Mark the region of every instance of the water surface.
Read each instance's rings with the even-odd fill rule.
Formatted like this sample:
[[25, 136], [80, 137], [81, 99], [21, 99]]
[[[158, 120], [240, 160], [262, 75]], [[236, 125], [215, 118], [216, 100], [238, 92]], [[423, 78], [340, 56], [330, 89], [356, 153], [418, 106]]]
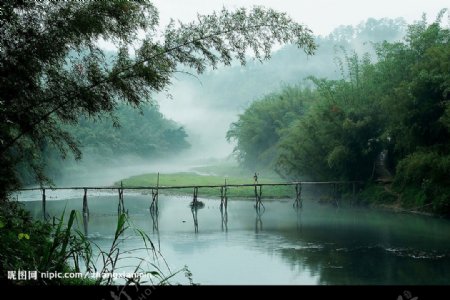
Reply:
[[[253, 200], [230, 200], [226, 211], [220, 209], [220, 199], [199, 199], [205, 203], [205, 207], [197, 211], [198, 233], [195, 229], [194, 216], [189, 206], [190, 197], [160, 195], [158, 217], [149, 213], [151, 196], [125, 191], [125, 206], [134, 225], [149, 234], [156, 248], [160, 250], [172, 271], [181, 270], [185, 264], [193, 274], [194, 282], [204, 284], [280, 284], [306, 285], [327, 284], [365, 284], [374, 285], [397, 284], [450, 284], [450, 221], [422, 216], [349, 207], [341, 208], [319, 204], [313, 200], [305, 200], [302, 210], [293, 209], [292, 200], [281, 200], [271, 201], [263, 199], [265, 210], [259, 214], [255, 211]], [[111, 244], [116, 226], [118, 197], [115, 192], [88, 192], [90, 215], [87, 231], [90, 239], [102, 248], [107, 249]], [[52, 216], [59, 216], [63, 210], [82, 210], [82, 195], [80, 191], [47, 191], [47, 213]], [[18, 196], [35, 217], [43, 216], [39, 192], [26, 192]], [[142, 239], [131, 229], [126, 232], [128, 238], [121, 243], [121, 251], [143, 247]], [[137, 250], [132, 255], [151, 258], [145, 250]], [[187, 283], [187, 279], [181, 274], [174, 279], [181, 283]], [[131, 258], [122, 260], [123, 266], [135, 263]]]

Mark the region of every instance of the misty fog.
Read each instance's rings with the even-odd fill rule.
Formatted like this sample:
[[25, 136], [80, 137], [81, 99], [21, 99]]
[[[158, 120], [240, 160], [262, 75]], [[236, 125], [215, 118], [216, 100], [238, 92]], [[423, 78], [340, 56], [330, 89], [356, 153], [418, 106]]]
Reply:
[[[284, 46], [274, 51], [269, 61], [261, 62], [250, 59], [245, 67], [236, 62], [230, 67], [220, 66], [216, 69], [210, 69], [198, 76], [194, 71], [183, 70], [175, 75], [167, 92], [154, 95], [152, 100], [164, 118], [173, 123], [175, 127], [182, 127], [187, 134], [186, 141], [190, 144], [189, 148], [170, 154], [161, 155], [111, 154], [114, 158], [104, 161], [97, 155], [84, 150], [83, 159], [75, 163], [71, 162], [54, 181], [57, 185], [108, 185], [123, 178], [144, 173], [186, 172], [195, 167], [223, 160], [237, 164], [233, 151], [236, 143], [226, 140], [226, 134], [232, 123], [238, 120], [240, 114], [253, 102], [288, 85], [311, 86], [308, 76], [322, 78], [337, 79], [342, 77], [338, 64], [348, 55], [354, 52], [360, 55], [369, 54], [374, 59], [374, 43], [385, 40], [393, 42], [403, 38], [407, 22], [400, 18], [395, 19], [368, 19], [355, 26], [342, 24], [326, 36], [316, 36], [317, 50], [313, 56], [308, 56], [302, 51], [291, 45]], [[152, 117], [145, 113], [142, 117], [136, 110], [135, 116], [152, 124]], [[122, 122], [121, 127], [127, 128], [128, 122]], [[112, 56], [114, 52], [107, 52]]]

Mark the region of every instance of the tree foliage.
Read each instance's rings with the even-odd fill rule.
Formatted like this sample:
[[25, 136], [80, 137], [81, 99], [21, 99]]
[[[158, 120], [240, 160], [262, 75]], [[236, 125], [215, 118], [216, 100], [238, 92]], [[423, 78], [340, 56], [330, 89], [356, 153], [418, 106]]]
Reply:
[[277, 148], [283, 129], [288, 128], [292, 122], [303, 116], [309, 104], [314, 99], [314, 93], [308, 89], [303, 90], [299, 88], [291, 87], [286, 87], [281, 92], [268, 95], [258, 101], [253, 102], [245, 112], [239, 116], [239, 120], [231, 124], [229, 131], [227, 133], [227, 140], [236, 140], [237, 144], [234, 151], [238, 159], [247, 167], [253, 169], [259, 166], [273, 164], [277, 156]]
[[[273, 141], [271, 131], [267, 131], [265, 149], [272, 149], [279, 170], [296, 178], [306, 177], [316, 180], [361, 180], [368, 181], [376, 179], [375, 166], [380, 163], [393, 174], [394, 188], [400, 195], [399, 199], [404, 205], [420, 209], [428, 209], [448, 215], [450, 211], [450, 179], [449, 175], [450, 139], [449, 113], [450, 71], [450, 30], [440, 25], [445, 9], [432, 24], [428, 24], [425, 18], [409, 26], [404, 40], [400, 42], [382, 42], [375, 45], [377, 57], [374, 63], [368, 57], [345, 53], [339, 64], [342, 78], [338, 80], [311, 78], [317, 98], [302, 115], [297, 115], [295, 120], [287, 124], [281, 122], [282, 118], [274, 119], [268, 118], [257, 108], [263, 103], [251, 105], [235, 124], [239, 124], [239, 132], [232, 126], [231, 132], [238, 141], [237, 152], [246, 154], [241, 158], [256, 157], [258, 148], [254, 149], [246, 145], [252, 124], [247, 116], [262, 122], [259, 127], [264, 128], [280, 121], [283, 126], [276, 131], [283, 133]], [[271, 110], [276, 111], [289, 110], [285, 103], [280, 101]], [[264, 140], [264, 133], [254, 133], [260, 140]], [[256, 160], [264, 164], [265, 160]]]
[[[193, 68], [200, 73], [210, 66], [215, 67], [221, 64], [229, 65], [235, 57], [244, 65], [248, 51], [253, 52], [254, 58], [262, 60], [270, 58], [271, 47], [276, 43], [293, 43], [304, 49], [307, 54], [312, 54], [316, 46], [308, 28], [292, 21], [286, 14], [258, 7], [251, 10], [239, 9], [233, 12], [225, 10], [206, 16], [198, 16], [197, 21], [186, 24], [173, 22], [161, 32], [158, 32], [158, 12], [150, 1], [19, 1], [7, 0], [0, 3], [0, 112], [2, 121], [0, 129], [0, 158], [3, 166], [0, 177], [4, 186], [13, 186], [18, 184], [13, 168], [21, 161], [28, 161], [37, 173], [40, 180], [44, 179], [39, 159], [43, 145], [48, 141], [57, 147], [64, 156], [70, 150], [79, 158], [81, 153], [74, 138], [61, 124], [77, 124], [80, 117], [95, 119], [101, 113], [109, 113], [114, 119], [114, 112], [121, 101], [137, 107], [151, 100], [154, 93], [164, 91], [171, 82], [171, 77], [182, 66]], [[118, 47], [118, 53], [113, 62], [109, 64], [97, 42], [100, 38], [114, 42]], [[139, 45], [135, 44], [140, 30], [145, 30], [146, 36]]]
[[[95, 162], [101, 165], [113, 166], [124, 158], [143, 159], [147, 161], [170, 157], [177, 154], [190, 147], [184, 127], [171, 120], [166, 119], [159, 110], [158, 105], [141, 105], [139, 114], [134, 108], [124, 105], [119, 105], [115, 113], [116, 121], [120, 122], [120, 126], [113, 126], [111, 120], [108, 115], [101, 115], [96, 121], [85, 117], [80, 117], [76, 126], [70, 125], [63, 128], [72, 135], [83, 153], [83, 162]], [[60, 178], [79, 166], [73, 159], [61, 159], [59, 152], [49, 141], [42, 146], [42, 154], [39, 158], [44, 166], [43, 172], [51, 178]], [[16, 168], [20, 181], [27, 185], [35, 183], [33, 170], [25, 163], [21, 161]]]
[[377, 86], [368, 78], [373, 72], [373, 68], [367, 57], [360, 60], [357, 55], [345, 56], [345, 66], [342, 70], [344, 78], [340, 80], [312, 79], [321, 98], [307, 114], [287, 130], [280, 145], [280, 154], [277, 166], [293, 176], [308, 175], [316, 180], [358, 180], [370, 178], [373, 168], [373, 163], [381, 148], [379, 139], [383, 118], [376, 96]]

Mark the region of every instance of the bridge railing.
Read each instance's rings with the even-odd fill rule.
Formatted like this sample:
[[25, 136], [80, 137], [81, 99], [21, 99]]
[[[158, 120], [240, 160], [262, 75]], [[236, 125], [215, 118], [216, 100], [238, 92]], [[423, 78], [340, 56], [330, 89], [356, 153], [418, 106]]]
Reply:
[[267, 186], [295, 186], [295, 201], [293, 205], [301, 208], [303, 203], [301, 195], [303, 185], [332, 185], [333, 189], [333, 197], [337, 206], [339, 206], [337, 199], [337, 185], [352, 184], [353, 188], [353, 197], [355, 197], [356, 189], [356, 185], [362, 183], [361, 181], [296, 181], [290, 182], [268, 183], [230, 184], [229, 183], [213, 185], [189, 185], [169, 186], [159, 185], [159, 175], [157, 186], [124, 186], [122, 182], [119, 186], [92, 186], [56, 187], [43, 187], [25, 188], [17, 190], [18, 192], [23, 191], [41, 191], [42, 195], [42, 207], [44, 218], [47, 218], [46, 207], [46, 191], [50, 190], [54, 191], [59, 190], [80, 190], [84, 191], [83, 202], [83, 215], [89, 215], [88, 200], [87, 194], [88, 190], [117, 190], [119, 194], [119, 204], [118, 213], [125, 212], [125, 207], [123, 197], [123, 190], [152, 190], [152, 202], [150, 208], [157, 211], [159, 190], [190, 189], [194, 190], [193, 202], [191, 203], [191, 207], [196, 208], [198, 203], [197, 196], [199, 188], [220, 188], [221, 209], [227, 206], [227, 188], [253, 187], [256, 202], [255, 207], [257, 210], [263, 207], [262, 200], [262, 187]]

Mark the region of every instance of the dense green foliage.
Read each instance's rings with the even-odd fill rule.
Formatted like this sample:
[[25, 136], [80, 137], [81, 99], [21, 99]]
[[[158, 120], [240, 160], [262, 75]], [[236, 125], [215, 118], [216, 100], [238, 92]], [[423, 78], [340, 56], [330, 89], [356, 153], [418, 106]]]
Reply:
[[[125, 256], [129, 256], [134, 250], [121, 251], [120, 247], [126, 231], [132, 229], [137, 237], [141, 238], [148, 255], [138, 258], [138, 266], [131, 266], [135, 271], [150, 274], [148, 282], [141, 278], [124, 278], [121, 284], [140, 283], [161, 284], [171, 284], [170, 278], [183, 271], [190, 281], [190, 271], [186, 267], [174, 272], [161, 266], [156, 266], [148, 257], [153, 257], [156, 261], [161, 257], [147, 234], [141, 230], [136, 228], [125, 213], [119, 214], [111, 245], [105, 249], [100, 249], [93, 241], [89, 240], [81, 230], [83, 217], [74, 210], [67, 214], [63, 212], [61, 216], [53, 219], [53, 227], [49, 222], [33, 221], [29, 212], [25, 210], [19, 202], [5, 201], [0, 207], [0, 240], [2, 247], [0, 254], [0, 282], [8, 284], [29, 285], [109, 285], [118, 283], [113, 277], [107, 275], [127, 266], [120, 266], [116, 265]], [[52, 273], [71, 273], [74, 278], [48, 278], [42, 274], [47, 272]], [[28, 272], [25, 279], [18, 278], [19, 271], [37, 271], [35, 279], [28, 279]], [[11, 273], [16, 274], [14, 279], [10, 279]], [[95, 273], [101, 275], [95, 277]], [[77, 274], [82, 276], [73, 276]]]
[[89, 153], [95, 152], [97, 155], [116, 156], [127, 154], [135, 154], [146, 157], [159, 157], [164, 154], [176, 153], [180, 150], [186, 149], [189, 145], [185, 139], [187, 136], [182, 126], [177, 125], [175, 122], [165, 119], [156, 106], [146, 106], [142, 108], [142, 115], [137, 114], [133, 108], [127, 107], [119, 108], [117, 117], [120, 121], [121, 127], [113, 127], [108, 119], [93, 122], [85, 118], [79, 121], [79, 126], [70, 129], [74, 136], [79, 140], [81, 145], [86, 145], [90, 149], [82, 148]]
[[[115, 161], [125, 156], [134, 158], [153, 159], [158, 159], [176, 154], [190, 147], [186, 139], [187, 135], [183, 127], [163, 116], [156, 105], [143, 105], [139, 114], [135, 109], [128, 106], [120, 106], [116, 111], [115, 116], [121, 125], [114, 127], [108, 115], [95, 121], [81, 116], [77, 126], [67, 126], [66, 130], [74, 137], [83, 153], [85, 159], [114, 166]], [[74, 160], [61, 158], [56, 148], [47, 141], [42, 150], [42, 159], [45, 173], [52, 178], [60, 177], [71, 168], [78, 166]], [[34, 171], [25, 163], [20, 163], [16, 170], [21, 181], [25, 184], [31, 184], [35, 183]]]
[[305, 117], [300, 119], [288, 129], [281, 142], [278, 166], [288, 173], [297, 176], [304, 174], [309, 175], [316, 180], [338, 179], [347, 180], [364, 180], [370, 178], [376, 156], [381, 150], [379, 137], [384, 119], [379, 107], [374, 91], [377, 87], [364, 77], [372, 72], [372, 66], [368, 60], [359, 61], [356, 55], [347, 58], [349, 66], [348, 79], [334, 80], [322, 80], [314, 79], [320, 99], [310, 110]]
[[239, 116], [239, 120], [231, 125], [230, 129], [227, 134], [227, 140], [236, 139], [237, 143], [236, 149], [238, 154], [238, 159], [246, 166], [252, 169], [258, 166], [265, 165], [269, 165], [276, 159], [278, 142], [283, 129], [289, 127], [293, 121], [302, 117], [306, 111], [308, 103], [313, 99], [314, 93], [307, 89], [303, 90], [299, 88], [286, 87], [282, 92], [266, 96], [262, 100], [253, 102], [245, 112]]
[[111, 126], [110, 120], [106, 119], [93, 122], [83, 117], [79, 122], [79, 126], [70, 128], [70, 131], [83, 147], [84, 152], [101, 156], [113, 157], [127, 154], [131, 155], [135, 154], [145, 157], [160, 157], [164, 154], [176, 153], [181, 150], [188, 148], [189, 144], [186, 140], [187, 135], [183, 127], [176, 124], [175, 122], [165, 119], [156, 106], [143, 106], [141, 112], [143, 114], [137, 114], [134, 108], [126, 107], [122, 107], [118, 110], [117, 117], [120, 121], [121, 126], [117, 127]]
[[[450, 129], [449, 122], [450, 62], [449, 29], [441, 26], [443, 11], [436, 22], [428, 25], [425, 19], [408, 27], [405, 39], [401, 42], [383, 42], [375, 45], [376, 61], [371, 63], [369, 55], [346, 54], [340, 61], [341, 80], [310, 78], [315, 87], [313, 92], [299, 89], [295, 92], [285, 90], [277, 94], [269, 96], [251, 105], [230, 128], [229, 135], [238, 140], [236, 152], [246, 165], [254, 167], [255, 163], [261, 164], [274, 163], [279, 171], [297, 178], [307, 177], [317, 180], [361, 180], [368, 181], [377, 179], [378, 164], [393, 175], [394, 182], [393, 187], [398, 194], [398, 200], [405, 206], [418, 209], [426, 209], [445, 214], [450, 214]], [[301, 110], [303, 114], [296, 114], [294, 120], [285, 121], [285, 113]], [[315, 96], [306, 107], [302, 99], [304, 94]], [[265, 161], [261, 155], [270, 148], [270, 159]], [[252, 146], [248, 147], [249, 134], [256, 138]], [[285, 103], [298, 103], [294, 110]], [[255, 123], [263, 131], [254, 132]], [[283, 99], [286, 95], [293, 98], [289, 100]], [[271, 113], [276, 117], [270, 118]]]
[[[37, 221], [33, 221], [29, 212], [23, 209], [21, 205], [16, 202], [5, 202], [0, 205], [0, 242], [2, 246], [2, 250], [0, 253], [0, 282], [7, 282], [8, 275], [8, 271], [16, 272], [16, 280], [18, 280], [17, 273], [20, 270], [24, 271], [51, 272], [79, 272], [79, 269], [69, 262], [78, 255], [85, 252], [89, 247], [85, 240], [79, 238], [76, 233], [72, 234], [65, 226], [62, 226], [62, 219], [58, 224], [55, 231], [49, 223]], [[36, 281], [26, 281], [20, 280], [15, 282], [9, 281], [9, 283], [24, 284], [94, 284], [93, 280], [82, 278], [63, 278], [47, 279], [37, 274]]]

